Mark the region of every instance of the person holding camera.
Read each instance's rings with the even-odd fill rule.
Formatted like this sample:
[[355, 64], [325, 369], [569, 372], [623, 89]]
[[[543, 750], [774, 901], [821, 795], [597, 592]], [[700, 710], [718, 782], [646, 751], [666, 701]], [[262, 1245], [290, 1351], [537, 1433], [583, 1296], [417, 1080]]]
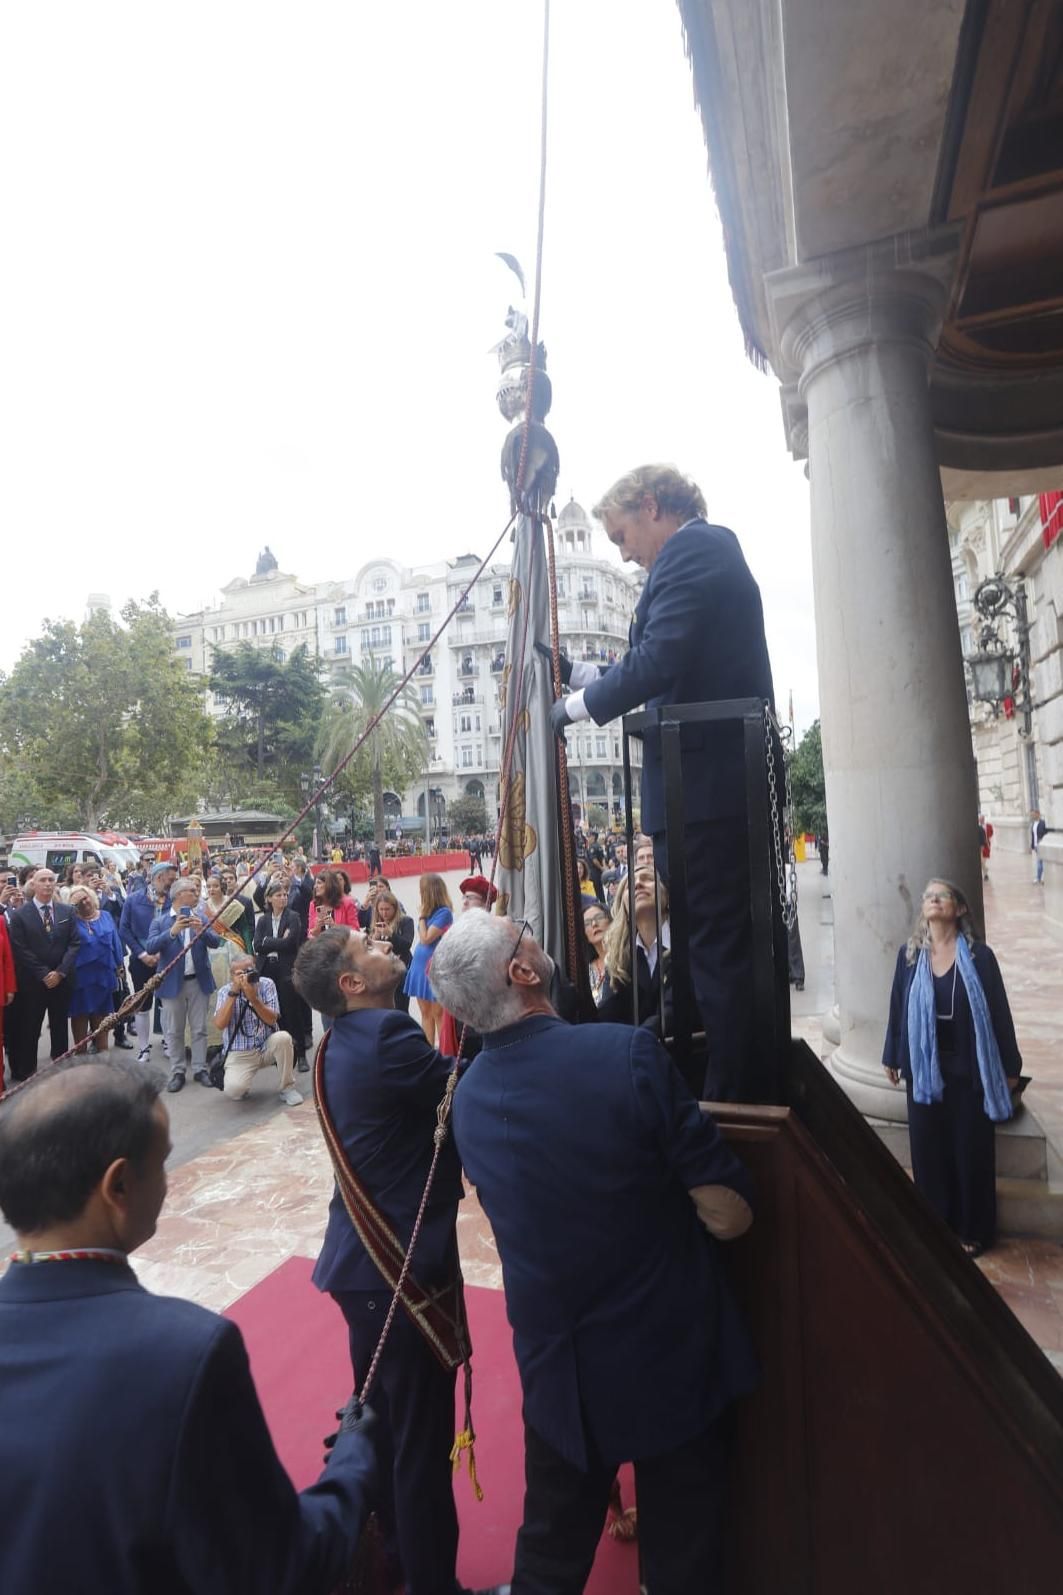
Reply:
[[184, 955], [167, 970], [158, 989], [161, 1000], [163, 1028], [172, 1070], [166, 1088], [171, 1093], [179, 1092], [185, 1084], [185, 1025], [190, 1032], [193, 1079], [206, 1086], [211, 1085], [206, 1062], [208, 1005], [215, 986], [208, 953], [219, 945], [220, 936], [210, 928], [199, 906], [199, 890], [189, 879], [175, 880], [168, 905], [151, 921], [145, 943], [147, 953], [160, 955], [163, 965], [169, 965], [184, 946]]
[[304, 1099], [294, 1084], [294, 1050], [291, 1034], [278, 1028], [280, 1008], [276, 985], [269, 976], [259, 975], [250, 956], [237, 956], [232, 961], [230, 981], [218, 991], [215, 1025], [223, 1036], [224, 1081], [223, 1090], [227, 1097], [237, 1100], [247, 1097], [256, 1072], [275, 1063], [280, 1073], [279, 1097], [286, 1106], [299, 1106]]

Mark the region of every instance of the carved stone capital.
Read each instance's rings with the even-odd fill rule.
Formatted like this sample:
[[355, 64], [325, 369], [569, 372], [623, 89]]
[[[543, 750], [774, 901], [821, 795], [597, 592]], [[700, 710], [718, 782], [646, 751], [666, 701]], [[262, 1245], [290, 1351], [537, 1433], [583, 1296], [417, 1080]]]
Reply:
[[784, 417], [791, 450], [798, 459], [807, 452], [807, 392], [817, 376], [849, 355], [876, 343], [908, 344], [929, 362], [940, 332], [957, 253], [958, 229], [944, 228], [932, 232], [906, 233], [766, 275], [765, 285], [775, 349], [779, 351]]

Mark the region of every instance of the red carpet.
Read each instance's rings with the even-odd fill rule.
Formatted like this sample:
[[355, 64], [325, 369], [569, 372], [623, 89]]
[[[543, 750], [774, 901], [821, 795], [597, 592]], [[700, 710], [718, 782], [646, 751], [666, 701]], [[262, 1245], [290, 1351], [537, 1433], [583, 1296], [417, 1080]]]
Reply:
[[[334, 1304], [311, 1286], [311, 1261], [297, 1257], [288, 1261], [231, 1307], [227, 1315], [239, 1325], [246, 1342], [256, 1384], [279, 1455], [298, 1489], [311, 1484], [321, 1471], [321, 1438], [335, 1426], [334, 1412], [350, 1394], [351, 1376], [344, 1322]], [[454, 1483], [461, 1527], [458, 1577], [473, 1588], [505, 1580], [511, 1575], [513, 1549], [522, 1511], [523, 1465], [519, 1385], [501, 1292], [467, 1287], [468, 1308], [474, 1345], [474, 1408], [477, 1431], [477, 1468], [486, 1499], [477, 1504], [465, 1472]], [[637, 1549], [603, 1538], [587, 1589], [589, 1595], [633, 1595], [637, 1588]], [[625, 1505], [634, 1502], [630, 1468], [621, 1472]]]

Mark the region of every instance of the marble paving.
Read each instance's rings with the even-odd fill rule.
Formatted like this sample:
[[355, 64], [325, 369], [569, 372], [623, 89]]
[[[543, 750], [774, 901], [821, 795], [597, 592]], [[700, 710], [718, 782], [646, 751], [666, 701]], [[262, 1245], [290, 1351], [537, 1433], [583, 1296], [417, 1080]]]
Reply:
[[[221, 1312], [291, 1256], [316, 1257], [323, 1237], [333, 1186], [331, 1167], [311, 1101], [252, 1127], [180, 1166], [170, 1174], [168, 1195], [155, 1237], [131, 1259], [143, 1284], [154, 1291], [182, 1296]], [[501, 1269], [492, 1234], [473, 1192], [459, 1208], [458, 1234], [465, 1277], [472, 1284], [489, 1288], [501, 1287]]]

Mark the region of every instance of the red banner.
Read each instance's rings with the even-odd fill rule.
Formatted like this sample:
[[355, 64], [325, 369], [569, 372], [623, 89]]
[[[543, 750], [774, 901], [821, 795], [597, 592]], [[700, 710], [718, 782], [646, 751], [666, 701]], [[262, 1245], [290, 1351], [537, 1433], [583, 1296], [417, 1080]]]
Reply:
[[1046, 549], [1050, 547], [1063, 531], [1063, 492], [1051, 492], [1039, 495], [1039, 501], [1043, 541]]
[[[442, 873], [469, 869], [469, 854], [464, 851], [450, 851], [426, 855], [386, 856], [382, 858], [382, 874], [389, 878], [416, 876], [426, 873]], [[369, 881], [368, 865], [362, 861], [333, 865], [326, 863], [313, 863], [310, 870], [315, 875], [325, 868], [342, 868], [353, 883], [363, 883]]]

